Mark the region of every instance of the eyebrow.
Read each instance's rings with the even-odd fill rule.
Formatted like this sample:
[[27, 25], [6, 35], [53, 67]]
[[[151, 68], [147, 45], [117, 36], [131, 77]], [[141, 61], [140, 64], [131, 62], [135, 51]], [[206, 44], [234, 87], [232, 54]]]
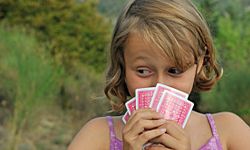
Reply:
[[148, 57], [140, 55], [141, 56], [137, 56], [133, 59], [137, 60], [141, 60], [140, 59], [144, 60], [149, 58]]

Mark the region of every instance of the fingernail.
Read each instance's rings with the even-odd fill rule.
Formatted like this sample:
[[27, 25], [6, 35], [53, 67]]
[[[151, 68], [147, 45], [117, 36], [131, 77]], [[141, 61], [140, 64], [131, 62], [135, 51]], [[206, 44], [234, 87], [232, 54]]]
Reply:
[[165, 119], [161, 119], [160, 118], [159, 123], [165, 123], [167, 121]]
[[166, 129], [165, 128], [162, 128], [161, 127], [160, 132], [165, 133], [166, 131]]

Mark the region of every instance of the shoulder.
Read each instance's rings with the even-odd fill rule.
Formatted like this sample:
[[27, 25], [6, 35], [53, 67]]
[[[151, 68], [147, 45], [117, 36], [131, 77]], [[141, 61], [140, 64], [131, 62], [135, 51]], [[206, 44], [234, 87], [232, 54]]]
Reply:
[[250, 129], [248, 125], [237, 115], [233, 113], [229, 112], [223, 112], [214, 114], [213, 113], [213, 117], [215, 121], [216, 127], [220, 135], [222, 135], [225, 143], [226, 143], [228, 149], [243, 149], [247, 148], [250, 149], [250, 145], [249, 141], [250, 137]]
[[91, 120], [86, 123], [83, 127], [77, 134], [73, 140], [68, 148], [68, 150], [73, 150], [92, 149], [109, 149], [109, 140], [106, 139], [109, 139], [109, 129], [106, 117], [100, 117]]
[[244, 128], [249, 130], [249, 126], [237, 115], [233, 113], [229, 112], [222, 112], [213, 114], [212, 115], [217, 125], [224, 128], [225, 129], [231, 129], [229, 130], [233, 129], [235, 129], [233, 130], [241, 128], [245, 129]]

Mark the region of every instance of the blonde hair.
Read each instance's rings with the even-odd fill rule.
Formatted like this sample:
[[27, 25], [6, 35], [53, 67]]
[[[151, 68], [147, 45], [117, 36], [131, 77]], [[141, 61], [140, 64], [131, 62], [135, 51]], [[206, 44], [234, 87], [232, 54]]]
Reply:
[[[175, 63], [176, 66], [184, 70], [189, 68], [191, 64], [198, 63], [200, 57], [204, 59], [201, 70], [197, 75], [194, 84], [193, 90], [198, 91], [205, 91], [210, 90], [217, 80], [219, 80], [222, 74], [222, 69], [217, 62], [215, 55], [215, 50], [210, 32], [205, 20], [190, 0], [130, 0], [125, 8], [120, 15], [115, 26], [111, 43], [110, 54], [111, 60], [106, 77], [106, 82], [105, 93], [112, 105], [115, 111], [122, 111], [128, 96], [130, 96], [125, 82], [125, 76], [124, 51], [125, 44], [130, 33], [135, 32], [141, 35], [144, 39], [156, 45], [159, 49], [163, 51], [170, 60]], [[113, 96], [118, 98], [118, 102], [113, 100]], [[190, 58], [194, 58], [191, 61]]]

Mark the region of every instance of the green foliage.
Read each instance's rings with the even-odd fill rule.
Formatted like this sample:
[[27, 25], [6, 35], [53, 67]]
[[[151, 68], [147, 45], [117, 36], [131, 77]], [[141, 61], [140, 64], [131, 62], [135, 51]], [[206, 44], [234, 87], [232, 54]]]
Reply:
[[124, 5], [125, 5], [126, 0], [100, 0], [98, 7], [99, 11], [104, 14], [108, 17], [114, 17], [114, 18], [118, 16], [118, 15], [121, 11], [122, 10]]
[[[60, 105], [64, 107], [62, 108], [69, 111], [72, 111], [73, 115], [83, 121], [83, 120], [88, 118], [87, 116], [91, 117], [99, 115], [101, 115], [107, 111], [109, 106], [108, 101], [104, 95], [103, 88], [104, 90], [104, 75], [102, 74], [96, 74], [95, 70], [94, 70], [87, 66], [81, 67], [77, 66], [77, 64], [72, 68], [76, 68], [77, 69], [73, 69], [74, 74], [70, 74], [72, 75], [66, 77], [64, 81], [63, 86], [61, 89], [59, 100]], [[86, 116], [83, 119], [82, 116]]]
[[225, 67], [233, 67], [241, 65], [246, 66], [249, 62], [248, 57], [249, 59], [250, 43], [250, 26], [248, 25], [250, 21], [245, 21], [243, 20], [239, 22], [238, 21], [236, 22], [231, 19], [230, 16], [225, 16], [227, 17], [221, 18], [219, 19], [218, 24], [219, 29], [218, 35], [215, 40], [218, 49], [224, 61], [223, 60]]
[[82, 63], [93, 66], [99, 72], [104, 70], [106, 59], [106, 51], [110, 34], [110, 25], [98, 12], [96, 8], [98, 3], [92, 0], [83, 1], [83, 2], [72, 0], [67, 0], [62, 2], [59, 0], [52, 0], [38, 1], [28, 0], [24, 1], [14, 0], [6, 0], [4, 1], [0, 1], [0, 21], [8, 23], [11, 26], [16, 25], [23, 26], [28, 29], [32, 29], [36, 31], [36, 35], [43, 43], [47, 42], [47, 47], [58, 62], [63, 64], [68, 69], [70, 69], [74, 63]]
[[217, 30], [217, 25], [216, 23], [220, 15], [219, 9], [220, 10], [222, 9], [218, 6], [223, 2], [219, 0], [194, 0], [194, 2], [198, 8], [199, 10], [205, 18], [205, 20], [206, 20], [212, 34], [212, 35], [216, 36]]
[[[225, 0], [219, 1], [215, 0], [211, 1], [207, 0], [202, 0], [201, 3], [206, 1], [206, 5], [200, 5], [202, 10], [202, 11], [211, 10], [206, 12], [206, 17], [213, 19], [208, 19], [210, 25], [213, 24], [214, 30], [214, 39], [218, 54], [220, 55], [224, 70], [224, 75], [222, 79], [214, 89], [210, 92], [202, 95], [202, 101], [201, 106], [199, 106], [201, 110], [206, 111], [216, 112], [221, 111], [230, 111], [234, 112], [238, 114], [242, 117], [250, 124], [250, 105], [249, 88], [250, 82], [249, 78], [250, 74], [250, 69], [247, 67], [250, 63], [249, 57], [250, 57], [249, 49], [250, 45], [250, 29], [249, 25], [250, 21], [250, 13], [249, 8], [244, 1], [240, 0], [235, 1], [229, 0]], [[208, 7], [210, 8], [203, 8]]]
[[10, 143], [8, 146], [10, 146], [9, 149], [14, 149], [16, 143], [19, 139], [23, 132], [24, 128], [27, 123], [32, 125], [32, 119], [36, 114], [40, 107], [53, 103], [55, 99], [58, 94], [60, 85], [59, 82], [64, 71], [59, 67], [54, 65], [49, 56], [43, 48], [37, 42], [34, 37], [30, 36], [26, 36], [24, 32], [21, 32], [16, 30], [10, 31], [2, 26], [0, 29], [0, 74], [0, 81], [1, 89], [8, 90], [11, 92], [5, 92], [11, 94], [10, 96], [3, 96], [14, 98], [7, 101], [11, 103], [13, 110], [11, 117], [10, 115], [8, 127], [11, 131], [9, 139]]
[[249, 124], [250, 122], [250, 102], [249, 104], [250, 97], [249, 92], [250, 94], [250, 87], [249, 89], [250, 81], [250, 70], [246, 67], [242, 67], [237, 69], [233, 69], [235, 68], [226, 69], [225, 72], [224, 76], [217, 86], [216, 86], [214, 90], [209, 93], [204, 94], [202, 95], [204, 100], [202, 101], [203, 103], [201, 107], [204, 110], [215, 112], [220, 111], [229, 111], [234, 112], [239, 115], [246, 118], [245, 119]]

